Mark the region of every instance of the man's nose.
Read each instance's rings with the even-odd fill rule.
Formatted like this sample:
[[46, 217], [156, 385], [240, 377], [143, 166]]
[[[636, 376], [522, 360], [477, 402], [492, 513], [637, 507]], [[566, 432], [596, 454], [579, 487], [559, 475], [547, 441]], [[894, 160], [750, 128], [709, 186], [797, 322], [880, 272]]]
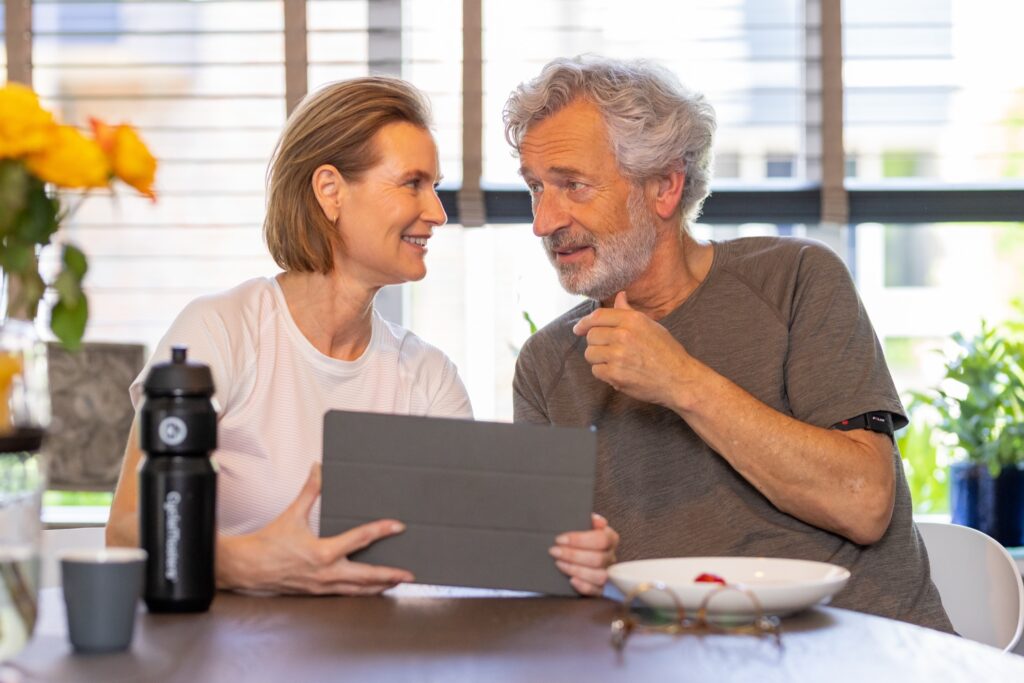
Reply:
[[561, 199], [554, 193], [547, 192], [539, 195], [534, 204], [534, 212], [533, 231], [536, 236], [543, 237], [552, 234], [557, 230], [568, 226], [571, 222], [571, 215], [566, 209]]

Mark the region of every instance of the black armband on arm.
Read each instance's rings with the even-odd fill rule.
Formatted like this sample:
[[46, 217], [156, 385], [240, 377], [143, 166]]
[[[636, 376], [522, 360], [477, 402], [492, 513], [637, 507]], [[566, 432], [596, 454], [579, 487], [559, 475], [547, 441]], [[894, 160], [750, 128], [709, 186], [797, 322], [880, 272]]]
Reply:
[[895, 432], [892, 414], [885, 411], [873, 411], [836, 423], [832, 428], [843, 431], [848, 431], [858, 429], [863, 429], [875, 432], [887, 434], [888, 436], [893, 437]]

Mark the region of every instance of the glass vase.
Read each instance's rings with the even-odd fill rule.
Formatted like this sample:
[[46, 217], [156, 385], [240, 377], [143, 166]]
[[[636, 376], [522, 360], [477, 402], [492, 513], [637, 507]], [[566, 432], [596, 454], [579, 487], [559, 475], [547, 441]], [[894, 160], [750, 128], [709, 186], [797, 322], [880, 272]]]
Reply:
[[45, 431], [50, 421], [50, 405], [45, 344], [30, 321], [8, 315], [0, 319], [0, 662], [7, 660], [21, 650], [33, 633], [36, 619], [39, 581], [42, 495], [46, 488], [46, 467], [40, 449]]
[[40, 562], [39, 553], [41, 526], [41, 504], [46, 478], [41, 456], [37, 453], [26, 452], [18, 453], [0, 453], [0, 662], [5, 661], [19, 652], [31, 636], [35, 626], [37, 612]]

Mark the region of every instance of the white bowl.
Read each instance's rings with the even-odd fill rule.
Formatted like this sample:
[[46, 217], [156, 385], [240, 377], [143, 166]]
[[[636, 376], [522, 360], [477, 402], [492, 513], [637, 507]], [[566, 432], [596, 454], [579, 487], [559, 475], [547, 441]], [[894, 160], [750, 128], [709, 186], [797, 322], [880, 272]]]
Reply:
[[[720, 587], [717, 583], [694, 582], [701, 573], [709, 573], [724, 579], [729, 585], [748, 590], [756, 596], [765, 615], [784, 616], [826, 601], [845, 586], [851, 574], [847, 569], [827, 563], [792, 559], [756, 557], [684, 557], [633, 561], [614, 564], [609, 569], [610, 580], [625, 596], [642, 583], [662, 584], [672, 590], [690, 615], [694, 615], [706, 596]], [[756, 616], [759, 612], [748, 596], [739, 591], [725, 590], [715, 595], [707, 605], [707, 614], [717, 616]], [[662, 591], [653, 590], [641, 594], [638, 599], [652, 607], [667, 609], [675, 609], [672, 598]]]

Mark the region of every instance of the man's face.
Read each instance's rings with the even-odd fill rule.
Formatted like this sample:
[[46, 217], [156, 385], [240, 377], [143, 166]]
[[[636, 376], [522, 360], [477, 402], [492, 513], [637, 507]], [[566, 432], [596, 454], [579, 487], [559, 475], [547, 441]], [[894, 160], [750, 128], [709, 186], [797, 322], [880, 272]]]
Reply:
[[630, 182], [619, 170], [608, 136], [605, 122], [594, 105], [584, 100], [576, 100], [528, 130], [520, 145], [521, 173], [531, 192], [534, 216], [534, 233], [542, 238], [547, 255], [558, 272], [561, 284], [567, 291], [605, 301], [637, 279], [650, 264], [657, 235], [655, 220], [641, 188]]

